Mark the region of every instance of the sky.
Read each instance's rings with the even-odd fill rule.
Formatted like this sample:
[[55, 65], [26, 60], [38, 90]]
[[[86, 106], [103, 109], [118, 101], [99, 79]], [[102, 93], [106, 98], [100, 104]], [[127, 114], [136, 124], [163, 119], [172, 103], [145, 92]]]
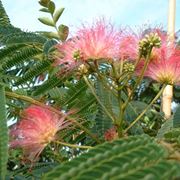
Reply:
[[[59, 21], [59, 24], [64, 24], [69, 26], [72, 31], [76, 30], [83, 23], [91, 23], [95, 19], [99, 17], [104, 17], [111, 20], [117, 27], [124, 27], [129, 26], [133, 29], [146, 24], [156, 25], [162, 25], [166, 31], [167, 27], [168, 5], [168, 0], [54, 0], [57, 7], [65, 7], [65, 10]], [[38, 17], [48, 16], [48, 14], [38, 11], [41, 7], [38, 2], [38, 0], [1, 0], [4, 6], [8, 15], [9, 15], [11, 22], [14, 26], [19, 27], [23, 30], [27, 31], [54, 30], [42, 24], [38, 21]], [[176, 0], [177, 4], [176, 11], [176, 30], [180, 30], [180, 11], [177, 10], [180, 9], [180, 0]]]

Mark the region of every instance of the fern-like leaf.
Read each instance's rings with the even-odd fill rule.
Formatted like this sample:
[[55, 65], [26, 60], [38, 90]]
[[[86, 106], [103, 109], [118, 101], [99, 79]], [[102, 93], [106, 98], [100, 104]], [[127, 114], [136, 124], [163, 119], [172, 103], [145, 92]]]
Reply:
[[0, 50], [0, 61], [1, 61], [5, 58], [9, 56], [15, 54], [13, 53], [17, 53], [15, 52], [25, 46], [24, 44], [17, 44], [19, 45], [14, 45], [5, 47], [1, 49]]
[[173, 121], [173, 127], [175, 128], [179, 128], [180, 126], [180, 106], [178, 107], [177, 108], [175, 114], [174, 112]]
[[21, 32], [23, 31], [19, 32], [13, 31], [13, 32], [6, 35], [5, 33], [4, 37], [0, 40], [7, 45], [16, 44], [20, 44], [24, 43], [29, 44], [41, 44], [41, 45], [45, 43], [47, 39], [42, 36], [35, 33], [27, 32]]
[[151, 179], [159, 179], [157, 180], [171, 179], [177, 177], [179, 174], [180, 163], [178, 161], [174, 161], [168, 160], [168, 152], [165, 148], [158, 144], [152, 139], [145, 135], [143, 136], [138, 136], [130, 137], [123, 139], [117, 140], [110, 143], [105, 143], [96, 147], [91, 150], [72, 160], [57, 167], [53, 170], [45, 175], [43, 179], [46, 180], [50, 179], [55, 180], [61, 179], [68, 180], [80, 180], [87, 179], [85, 180], [95, 179], [93, 180], [100, 179], [131, 179], [135, 180], [144, 179], [151, 176]]
[[0, 24], [3, 26], [10, 26], [11, 25], [10, 22], [9, 18], [5, 10], [1, 1], [1, 0], [0, 1]]
[[7, 61], [6, 61], [2, 64], [2, 68], [5, 70], [6, 70], [16, 65], [20, 64], [28, 59], [33, 57], [34, 56], [39, 54], [42, 53], [42, 50], [32, 47], [26, 47], [22, 49], [21, 50], [21, 51], [17, 53], [13, 56], [7, 59]]
[[59, 75], [54, 75], [51, 77], [41, 85], [37, 87], [38, 88], [34, 91], [33, 95], [36, 96], [40, 95], [41, 94], [45, 93], [49, 90], [53, 88], [62, 84], [63, 84], [63, 82], [65, 78], [64, 76], [62, 77], [57, 76]]
[[5, 178], [7, 165], [8, 157], [8, 130], [6, 118], [6, 113], [5, 104], [6, 106], [5, 97], [5, 93], [4, 88], [0, 83], [0, 179], [4, 180]]
[[16, 86], [27, 82], [28, 81], [41, 74], [47, 70], [51, 63], [50, 61], [43, 61], [39, 62], [36, 64], [25, 73], [22, 77], [17, 80], [15, 84]]
[[0, 36], [1, 44], [5, 43], [1, 41], [3, 40], [2, 39], [6, 36], [10, 35], [14, 33], [16, 33], [20, 32], [18, 33], [23, 32], [18, 28], [16, 28], [12, 26], [4, 26], [0, 24]]
[[[118, 112], [118, 104], [112, 93], [103, 86], [102, 82], [98, 81], [97, 81], [95, 85], [96, 91], [97, 94], [99, 98], [102, 103], [111, 114], [116, 116]], [[106, 131], [112, 127], [112, 119], [108, 116], [104, 110], [101, 105], [98, 104], [98, 111], [95, 120], [96, 124], [95, 125], [96, 130], [99, 135], [99, 136], [103, 136]], [[113, 100], [113, 105], [112, 103]]]

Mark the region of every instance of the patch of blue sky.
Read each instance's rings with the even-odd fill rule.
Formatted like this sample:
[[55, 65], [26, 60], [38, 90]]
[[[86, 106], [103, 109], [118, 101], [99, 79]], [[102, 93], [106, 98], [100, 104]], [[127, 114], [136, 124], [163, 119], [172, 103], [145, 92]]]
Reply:
[[[61, 18], [59, 23], [61, 23], [69, 26], [72, 32], [84, 22], [91, 23], [95, 19], [99, 17], [104, 17], [111, 20], [117, 27], [122, 27], [129, 26], [133, 29], [143, 25], [150, 25], [154, 26], [156, 25], [160, 25], [167, 29], [168, 5], [168, 0], [113, 0], [54, 0], [58, 8], [59, 7], [65, 7], [65, 10]], [[38, 11], [40, 7], [38, 0], [2, 0], [4, 6], [11, 20], [12, 24], [24, 30], [32, 31], [49, 30], [53, 29], [42, 24], [38, 21], [38, 17], [47, 16], [47, 14]], [[180, 11], [177, 10], [180, 9], [180, 0], [177, 0], [176, 23], [176, 30], [180, 30]]]

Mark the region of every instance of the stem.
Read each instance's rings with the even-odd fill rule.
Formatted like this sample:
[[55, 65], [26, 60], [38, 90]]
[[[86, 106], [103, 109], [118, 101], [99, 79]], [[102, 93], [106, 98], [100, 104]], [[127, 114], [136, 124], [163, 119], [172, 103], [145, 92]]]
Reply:
[[[147, 68], [150, 61], [150, 57], [152, 49], [150, 49], [148, 54], [145, 60], [145, 64], [138, 79], [137, 80], [132, 90], [130, 95], [129, 95], [127, 100], [126, 101], [123, 106], [123, 109], [125, 109], [128, 103], [131, 99], [132, 98], [135, 91], [138, 86], [141, 82], [144, 76], [144, 74]], [[138, 61], [137, 62], [138, 64]]]
[[[62, 116], [62, 112], [61, 112], [58, 110], [52, 107], [46, 105], [30, 97], [22, 95], [17, 94], [13, 92], [9, 92], [7, 91], [5, 92], [6, 96], [17, 99], [23, 100], [32, 104], [40, 106], [48, 109], [53, 112], [58, 114], [58, 115]], [[65, 118], [69, 121], [70, 121], [75, 124], [81, 129], [85, 132], [93, 139], [98, 143], [100, 144], [101, 142], [102, 141], [98, 140], [98, 138], [90, 132], [87, 128], [82, 125], [77, 121], [68, 117]]]
[[84, 80], [90, 89], [92, 93], [93, 94], [97, 101], [101, 106], [102, 107], [109, 118], [112, 119], [113, 122], [115, 122], [115, 120], [113, 116], [111, 114], [103, 104], [100, 100], [98, 96], [96, 94], [92, 85], [89, 81], [86, 76], [83, 76]]
[[[105, 80], [103, 76], [99, 73], [98, 72], [96, 76], [96, 73], [95, 76], [103, 83], [104, 87], [108, 90], [116, 97], [118, 96], [115, 88], [115, 87]], [[115, 91], [113, 91], [114, 89]]]
[[119, 138], [120, 136], [121, 138], [123, 134], [122, 130], [123, 116], [124, 115], [122, 105], [121, 93], [121, 89], [119, 90], [118, 91], [118, 97], [119, 111], [119, 119], [117, 123], [116, 124]]
[[[122, 105], [123, 104], [121, 94], [122, 91], [121, 84], [119, 81], [119, 80], [118, 76], [116, 81], [118, 88], [118, 97], [119, 113], [119, 118], [117, 122], [116, 123], [118, 134], [119, 137], [122, 137], [123, 133], [122, 125], [123, 123], [123, 114], [124, 116]], [[123, 74], [123, 59], [121, 59], [120, 64], [119, 75], [122, 76]]]
[[53, 141], [56, 143], [61, 145], [70, 147], [74, 148], [87, 149], [91, 149], [94, 147], [90, 146], [86, 146], [71, 144], [67, 143], [58, 141]]
[[162, 89], [161, 89], [151, 102], [143, 111], [129, 126], [129, 127], [125, 129], [124, 133], [128, 133], [127, 132], [134, 124], [138, 122], [141, 118], [152, 105], [160, 96], [162, 93], [166, 85], [163, 85]]

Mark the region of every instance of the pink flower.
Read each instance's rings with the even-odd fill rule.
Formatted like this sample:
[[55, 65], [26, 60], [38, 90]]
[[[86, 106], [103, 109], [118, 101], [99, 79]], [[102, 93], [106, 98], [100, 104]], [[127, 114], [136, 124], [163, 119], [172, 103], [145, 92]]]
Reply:
[[117, 127], [113, 127], [109, 129], [104, 133], [104, 138], [106, 141], [110, 141], [114, 140], [118, 138], [118, 134], [116, 128]]
[[150, 65], [149, 63], [146, 73], [145, 71], [145, 76], [149, 77], [158, 82], [167, 84], [176, 85], [180, 85], [180, 51], [174, 53], [169, 56], [166, 54], [169, 52], [161, 52], [161, 54], [157, 57], [161, 58], [155, 61], [150, 62]]
[[99, 20], [90, 27], [83, 26], [72, 39], [69, 40], [62, 44], [57, 45], [57, 49], [63, 54], [63, 58], [58, 58], [56, 62], [59, 64], [63, 64], [65, 63], [69, 64], [73, 64], [79, 60], [85, 61], [89, 60], [102, 59], [112, 59], [117, 57], [118, 55], [119, 34], [110, 23], [106, 23], [105, 20]]
[[55, 62], [56, 65], [62, 65], [66, 68], [69, 69], [73, 69], [81, 63], [77, 61], [74, 58], [74, 54], [76, 51], [77, 50], [76, 45], [77, 38], [72, 38], [62, 44], [59, 44], [55, 47], [59, 50], [60, 54], [60, 57], [57, 58]]
[[120, 39], [119, 52], [120, 59], [125, 60], [136, 60], [138, 57], [139, 42], [141, 38], [136, 34], [132, 31], [128, 32], [124, 31], [122, 35], [121, 33]]
[[160, 48], [153, 48], [151, 55], [151, 63], [152, 61], [156, 62], [161, 60], [162, 59], [167, 59], [167, 60], [172, 56], [170, 55], [175, 54], [176, 48], [174, 44], [169, 42], [168, 37], [168, 35], [160, 29], [155, 29], [151, 32], [156, 33], [157, 33], [161, 40], [161, 44]]
[[31, 105], [31, 106], [24, 110], [23, 112], [23, 116], [21, 120], [11, 128], [10, 133], [12, 140], [10, 143], [10, 147], [13, 148], [22, 148], [25, 156], [28, 160], [35, 161], [43, 150], [47, 145], [49, 143], [55, 139], [55, 136], [58, 131], [64, 128], [68, 125], [64, 120], [65, 120], [66, 115], [64, 115], [60, 116], [51, 111], [46, 108], [33, 105]]
[[[168, 40], [168, 36], [166, 33], [159, 29], [155, 29], [151, 32], [155, 33], [159, 34], [158, 35], [161, 39], [161, 47], [159, 48], [153, 48], [151, 54], [150, 58], [150, 62], [144, 75], [144, 76], [149, 77], [158, 82], [167, 84], [178, 85], [180, 84], [180, 50], [178, 50], [174, 43], [173, 43]], [[144, 65], [145, 61], [142, 60], [139, 64], [136, 70], [138, 75], [139, 75], [141, 70]]]

